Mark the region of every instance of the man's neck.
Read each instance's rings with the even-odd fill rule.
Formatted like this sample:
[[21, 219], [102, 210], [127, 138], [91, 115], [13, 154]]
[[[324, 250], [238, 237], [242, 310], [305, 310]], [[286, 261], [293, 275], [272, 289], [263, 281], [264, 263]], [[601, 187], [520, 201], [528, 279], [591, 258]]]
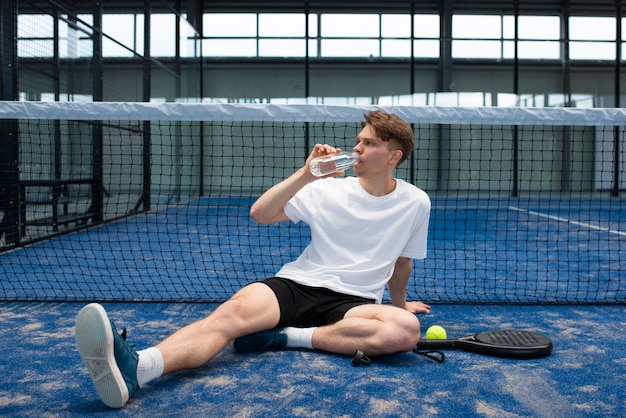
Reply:
[[396, 187], [396, 180], [391, 177], [380, 177], [371, 179], [359, 177], [360, 186], [368, 193], [373, 196], [378, 197], [384, 196], [394, 191]]

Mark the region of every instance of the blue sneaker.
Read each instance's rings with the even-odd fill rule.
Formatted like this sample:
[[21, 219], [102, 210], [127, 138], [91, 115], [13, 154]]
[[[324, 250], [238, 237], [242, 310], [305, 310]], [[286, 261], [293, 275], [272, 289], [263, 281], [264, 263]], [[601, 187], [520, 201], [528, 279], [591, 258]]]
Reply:
[[122, 408], [139, 388], [137, 380], [137, 372], [138, 356], [135, 350], [129, 347], [126, 342], [125, 329], [122, 335], [118, 334], [114, 324], [110, 321], [103, 307], [95, 302], [84, 307], [80, 312], [76, 321], [75, 334], [77, 349], [89, 372], [99, 396], [106, 405], [112, 408]]
[[282, 328], [277, 328], [265, 331], [262, 331], [237, 338], [234, 340], [232, 345], [235, 350], [242, 352], [262, 351], [263, 350], [285, 348], [287, 343], [287, 335], [281, 333]]

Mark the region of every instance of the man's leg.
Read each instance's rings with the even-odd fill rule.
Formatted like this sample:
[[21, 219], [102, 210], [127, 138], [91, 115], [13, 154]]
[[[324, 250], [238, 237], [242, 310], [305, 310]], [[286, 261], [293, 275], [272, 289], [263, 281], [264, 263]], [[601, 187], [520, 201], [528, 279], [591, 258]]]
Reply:
[[229, 300], [221, 305], [207, 317], [177, 331], [155, 347], [161, 351], [164, 361], [164, 374], [186, 369], [192, 369], [203, 365], [217, 354], [232, 340], [240, 336], [275, 327], [280, 318], [280, 309], [275, 295], [269, 287], [261, 283], [254, 283], [242, 289]]
[[366, 304], [352, 308], [347, 312], [342, 320], [330, 325], [318, 327], [313, 334], [312, 344], [314, 349], [352, 356], [359, 349], [369, 356], [376, 356], [411, 351], [418, 342], [420, 334], [420, 322], [414, 314], [406, 310], [389, 305], [371, 304]]
[[[147, 356], [160, 356], [159, 362], [163, 367], [159, 374], [166, 374], [180, 370], [195, 368], [205, 364], [223, 349], [229, 341], [243, 335], [274, 327], [279, 321], [280, 311], [276, 297], [271, 289], [262, 283], [254, 283], [242, 289], [208, 316], [179, 330], [152, 349], [140, 351]], [[111, 407], [121, 408], [139, 388], [137, 373], [138, 369], [145, 370], [138, 364], [148, 359], [139, 355], [125, 343], [125, 335], [119, 335], [103, 308], [98, 303], [85, 306], [78, 317], [76, 327], [76, 339], [78, 350], [89, 371], [97, 391], [104, 403]], [[141, 382], [146, 382], [158, 375], [142, 378]]]
[[411, 351], [418, 342], [420, 333], [420, 323], [414, 313], [390, 305], [366, 304], [351, 308], [345, 313], [344, 318], [332, 324], [313, 328], [296, 328], [290, 327], [259, 332], [239, 338], [234, 342], [234, 348], [244, 352], [286, 347], [297, 348], [309, 348], [346, 355], [352, 355], [359, 349], [369, 356], [383, 355]]

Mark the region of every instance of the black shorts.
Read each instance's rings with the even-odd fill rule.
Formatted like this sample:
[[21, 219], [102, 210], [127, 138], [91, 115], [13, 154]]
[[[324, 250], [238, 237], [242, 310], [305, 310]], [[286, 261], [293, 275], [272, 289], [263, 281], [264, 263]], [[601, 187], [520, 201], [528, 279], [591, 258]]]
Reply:
[[374, 304], [375, 300], [340, 293], [324, 288], [312, 287], [299, 284], [291, 280], [277, 277], [272, 277], [261, 282], [270, 287], [276, 295], [280, 308], [281, 316], [277, 327], [293, 326], [298, 327], [307, 327], [327, 325], [341, 320], [349, 309], [366, 304]]

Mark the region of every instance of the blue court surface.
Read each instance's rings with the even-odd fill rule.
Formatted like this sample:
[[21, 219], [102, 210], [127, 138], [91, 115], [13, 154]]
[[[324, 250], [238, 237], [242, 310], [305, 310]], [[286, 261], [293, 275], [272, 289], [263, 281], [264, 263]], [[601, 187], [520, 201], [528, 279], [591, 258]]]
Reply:
[[[458, 351], [448, 351], [445, 362], [440, 364], [416, 354], [409, 353], [374, 359], [369, 367], [353, 367], [349, 358], [311, 351], [276, 351], [252, 354], [239, 354], [227, 347], [216, 359], [199, 369], [168, 376], [147, 385], [115, 416], [300, 417], [567, 417], [626, 417], [626, 346], [624, 306], [488, 305], [435, 305], [431, 314], [419, 316], [424, 328], [436, 323], [446, 327], [449, 335], [454, 337], [488, 329], [517, 328], [543, 332], [553, 340], [554, 350], [548, 357], [532, 360], [509, 360]], [[6, 302], [0, 304], [0, 337], [2, 341], [0, 368], [0, 416], [111, 416], [113, 412], [100, 403], [74, 345], [73, 326], [81, 303], [60, 303]], [[154, 344], [178, 328], [207, 314], [216, 305], [172, 303], [104, 303], [111, 319], [120, 327], [128, 327], [128, 341], [140, 348]]]
[[[373, 360], [369, 367], [352, 367], [349, 358], [311, 351], [280, 351], [241, 355], [228, 348], [203, 368], [162, 378], [144, 387], [118, 415], [147, 416], [216, 416], [261, 417], [271, 416], [364, 417], [471, 416], [486, 417], [626, 417], [626, 216], [621, 199], [440, 199], [433, 199], [427, 260], [416, 261], [408, 297], [433, 304], [432, 314], [420, 315], [424, 330], [433, 323], [443, 325], [451, 338], [493, 329], [521, 329], [542, 332], [553, 340], [554, 350], [549, 357], [532, 360], [509, 360], [450, 350], [443, 365], [411, 352]], [[118, 328], [128, 327], [129, 341], [139, 349], [155, 344], [177, 329], [210, 313], [216, 305], [247, 283], [270, 276], [284, 263], [296, 257], [309, 240], [307, 227], [291, 225], [265, 226], [253, 224], [248, 215], [251, 199], [205, 198], [76, 232], [0, 254], [0, 338], [0, 416], [71, 416], [111, 414], [98, 399], [74, 345], [74, 320], [84, 302], [101, 301]]]

